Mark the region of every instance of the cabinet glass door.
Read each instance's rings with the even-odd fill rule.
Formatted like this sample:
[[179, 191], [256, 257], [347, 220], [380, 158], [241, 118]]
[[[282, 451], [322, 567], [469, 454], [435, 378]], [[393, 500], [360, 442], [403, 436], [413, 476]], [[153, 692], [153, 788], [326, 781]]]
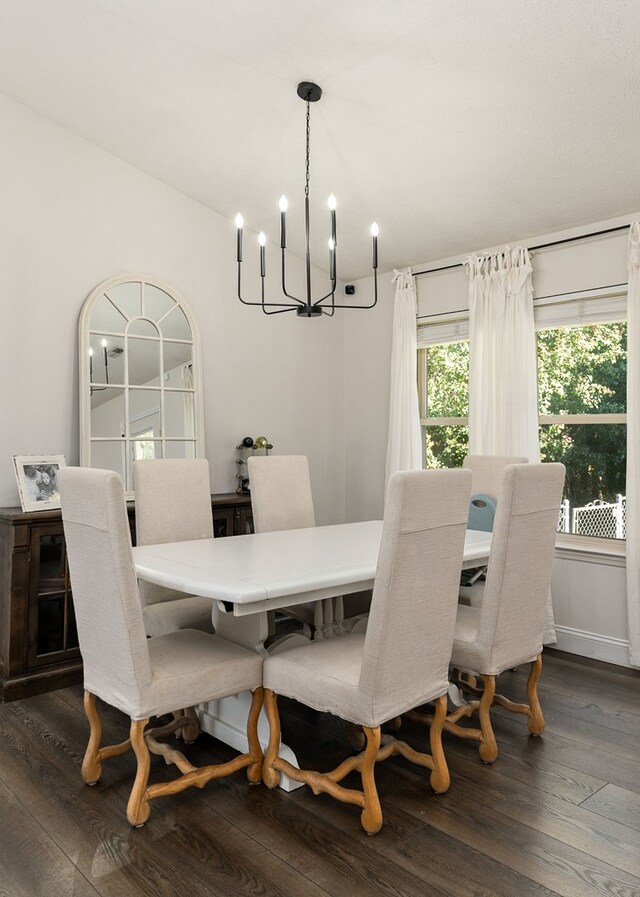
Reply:
[[30, 585], [29, 618], [29, 644], [28, 657], [30, 667], [59, 661], [64, 658], [79, 657], [78, 639], [71, 592], [64, 537], [60, 524], [32, 526], [30, 563], [32, 573]]

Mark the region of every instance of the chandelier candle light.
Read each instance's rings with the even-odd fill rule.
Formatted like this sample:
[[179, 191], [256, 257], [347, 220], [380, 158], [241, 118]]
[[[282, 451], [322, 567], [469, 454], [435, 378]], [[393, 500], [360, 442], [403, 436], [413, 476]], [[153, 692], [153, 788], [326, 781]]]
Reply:
[[258, 237], [261, 286], [261, 301], [251, 301], [243, 299], [241, 293], [242, 253], [244, 220], [240, 213], [235, 218], [237, 234], [238, 297], [243, 304], [260, 306], [265, 314], [278, 314], [295, 310], [298, 316], [312, 318], [325, 314], [333, 317], [336, 308], [371, 308], [376, 305], [378, 296], [377, 279], [378, 255], [378, 225], [374, 222], [371, 227], [372, 245], [372, 264], [374, 279], [374, 299], [369, 305], [340, 304], [335, 302], [335, 293], [337, 280], [336, 265], [337, 232], [336, 219], [336, 199], [332, 192], [327, 200], [330, 213], [329, 264], [329, 274], [331, 289], [319, 299], [312, 299], [310, 241], [309, 169], [310, 155], [310, 103], [318, 101], [322, 95], [322, 89], [316, 83], [304, 81], [297, 85], [297, 95], [306, 102], [306, 139], [304, 200], [305, 234], [306, 299], [299, 299], [286, 289], [286, 247], [287, 241], [286, 218], [288, 203], [286, 196], [280, 197], [280, 240], [282, 291], [285, 298], [292, 301], [273, 302], [265, 300], [266, 254], [266, 236], [261, 230]]

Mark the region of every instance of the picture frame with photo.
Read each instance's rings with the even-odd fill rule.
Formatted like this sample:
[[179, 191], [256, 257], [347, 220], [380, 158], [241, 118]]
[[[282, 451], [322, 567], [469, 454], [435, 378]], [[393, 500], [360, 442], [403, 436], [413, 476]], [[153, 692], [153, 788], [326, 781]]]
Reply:
[[56, 509], [61, 507], [60, 497], [57, 480], [58, 471], [66, 466], [65, 455], [14, 455], [13, 460], [22, 510], [26, 512]]

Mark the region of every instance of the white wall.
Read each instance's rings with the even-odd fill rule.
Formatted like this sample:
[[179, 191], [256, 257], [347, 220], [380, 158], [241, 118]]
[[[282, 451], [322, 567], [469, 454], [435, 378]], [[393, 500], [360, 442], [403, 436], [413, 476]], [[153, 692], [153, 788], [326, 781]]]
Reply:
[[[10, 100], [0, 97], [0, 191], [3, 213], [0, 220], [0, 385], [0, 506], [18, 504], [11, 454], [64, 453], [68, 463], [78, 463], [77, 320], [84, 298], [100, 281], [120, 272], [144, 272], [170, 284], [188, 300], [199, 325], [202, 339], [207, 456], [211, 465], [213, 491], [229, 491], [235, 487], [235, 445], [243, 435], [267, 435], [278, 453], [306, 453], [309, 457], [319, 522], [339, 522], [344, 516], [344, 407], [343, 400], [344, 318], [299, 319], [291, 314], [266, 318], [259, 309], [242, 307], [236, 298], [235, 229], [230, 221]], [[302, 265], [292, 258], [290, 267], [295, 287], [301, 286]], [[279, 269], [277, 250], [272, 246], [266, 265], [275, 275]], [[272, 222], [264, 222], [268, 235], [275, 238], [279, 219], [276, 205]], [[245, 259], [250, 257], [249, 234], [245, 233]], [[246, 285], [256, 286], [255, 268]]]
[[[390, 273], [380, 275], [380, 306], [370, 315], [346, 319], [345, 345], [346, 473], [346, 514], [349, 521], [382, 516], [383, 506], [385, 457], [387, 440], [393, 287]], [[619, 559], [604, 559], [594, 564], [593, 559], [558, 550], [554, 569], [553, 590], [560, 648], [618, 663], [628, 663], [625, 582], [625, 568]], [[620, 284], [627, 281], [626, 265], [628, 232], [622, 232], [539, 251], [533, 255], [534, 297]], [[468, 308], [468, 287], [464, 269], [455, 269], [417, 278], [419, 314], [440, 314]], [[517, 242], [533, 245], [616, 226], [640, 218], [638, 214]], [[463, 256], [414, 265], [413, 271], [458, 263]], [[368, 295], [370, 277], [355, 283], [357, 292]]]

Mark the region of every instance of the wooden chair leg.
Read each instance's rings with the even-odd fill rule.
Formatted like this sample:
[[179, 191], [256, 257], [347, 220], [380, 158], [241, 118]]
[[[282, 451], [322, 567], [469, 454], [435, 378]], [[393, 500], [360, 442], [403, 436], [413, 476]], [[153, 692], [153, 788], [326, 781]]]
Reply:
[[182, 724], [177, 727], [173, 733], [176, 739], [182, 739], [187, 744], [193, 743], [201, 732], [198, 716], [193, 706], [172, 711], [173, 722]]
[[347, 736], [348, 742], [351, 748], [359, 752], [365, 748], [366, 738], [362, 727], [350, 722], [347, 725]]
[[255, 689], [252, 694], [252, 701], [247, 721], [247, 735], [249, 752], [254, 762], [247, 769], [247, 775], [248, 779], [251, 784], [257, 784], [261, 782], [263, 769], [263, 755], [258, 734], [258, 722], [264, 699], [264, 689], [261, 687]]
[[361, 774], [364, 797], [364, 805], [361, 815], [361, 823], [364, 830], [370, 835], [376, 834], [382, 826], [383, 818], [375, 781], [375, 762], [380, 749], [381, 735], [380, 727], [370, 728], [362, 726], [366, 739], [366, 745], [362, 762]]
[[450, 785], [450, 776], [442, 744], [442, 732], [447, 713], [447, 694], [435, 699], [435, 712], [429, 735], [431, 756], [433, 760], [433, 767], [430, 777], [430, 784], [434, 791], [439, 794], [447, 791]]
[[130, 735], [131, 744], [137, 759], [137, 771], [127, 808], [127, 818], [131, 825], [138, 827], [142, 826], [149, 819], [150, 809], [147, 794], [147, 788], [150, 769], [150, 760], [149, 751], [144, 736], [144, 731], [149, 719], [135, 721], [131, 720]]
[[102, 736], [102, 725], [96, 703], [96, 696], [85, 689], [84, 694], [84, 708], [90, 727], [90, 733], [81, 769], [81, 775], [84, 782], [90, 785], [95, 785], [101, 777], [100, 747]]
[[274, 766], [274, 762], [278, 756], [281, 738], [281, 729], [277, 701], [277, 695], [269, 689], [264, 689], [264, 704], [269, 724], [269, 741], [262, 768], [262, 778], [265, 785], [271, 789], [277, 787], [280, 781], [280, 773]]
[[528, 730], [534, 736], [539, 736], [544, 732], [545, 722], [537, 692], [537, 684], [542, 671], [542, 659], [540, 654], [531, 664], [530, 672], [527, 683], [527, 689], [529, 708]]
[[483, 762], [488, 763], [494, 762], [497, 757], [498, 753], [497, 745], [491, 722], [490, 713], [495, 693], [496, 677], [488, 675], [482, 675], [484, 688], [479, 703], [479, 717], [481, 732], [482, 734], [479, 749], [479, 754]]

